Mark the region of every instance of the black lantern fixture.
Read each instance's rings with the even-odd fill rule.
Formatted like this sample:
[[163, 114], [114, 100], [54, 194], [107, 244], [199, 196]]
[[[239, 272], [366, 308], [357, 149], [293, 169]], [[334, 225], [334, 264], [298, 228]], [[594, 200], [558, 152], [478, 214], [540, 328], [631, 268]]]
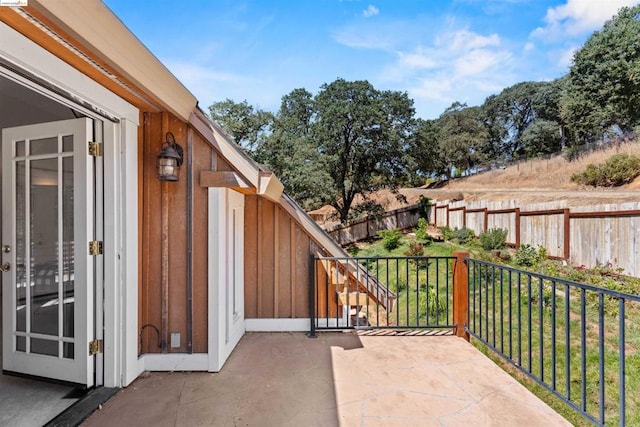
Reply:
[[162, 150], [157, 155], [157, 162], [156, 162], [158, 178], [161, 181], [179, 181], [179, 171], [183, 161], [183, 150], [181, 146], [175, 142], [174, 136], [171, 132], [167, 132], [165, 140], [162, 145]]

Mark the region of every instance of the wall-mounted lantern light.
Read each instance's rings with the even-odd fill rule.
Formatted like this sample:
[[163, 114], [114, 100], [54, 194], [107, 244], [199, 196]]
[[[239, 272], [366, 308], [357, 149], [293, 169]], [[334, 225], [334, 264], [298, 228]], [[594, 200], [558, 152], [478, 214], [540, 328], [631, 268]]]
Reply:
[[165, 141], [162, 145], [162, 150], [157, 155], [157, 169], [158, 179], [161, 181], [179, 181], [179, 171], [183, 161], [183, 150], [181, 146], [175, 142], [174, 136], [171, 132], [167, 132]]

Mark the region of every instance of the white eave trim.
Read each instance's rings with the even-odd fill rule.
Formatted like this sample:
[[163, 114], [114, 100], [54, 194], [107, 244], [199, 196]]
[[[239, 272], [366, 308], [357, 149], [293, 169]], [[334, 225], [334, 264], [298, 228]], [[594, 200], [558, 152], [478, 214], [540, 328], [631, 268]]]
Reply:
[[186, 123], [198, 101], [185, 87], [136, 37], [100, 0], [83, 0], [80, 8], [77, 0], [30, 0], [29, 4], [74, 37], [94, 54], [164, 107]]
[[349, 257], [345, 250], [339, 245], [293, 200], [285, 194], [282, 194], [279, 201], [279, 205], [306, 231], [313, 240], [327, 252], [329, 256], [336, 257]]
[[228, 161], [233, 168], [237, 170], [248, 183], [257, 189], [260, 183], [260, 170], [256, 163], [246, 155], [239, 146], [207, 117], [199, 109], [195, 109], [192, 113], [189, 119], [189, 123], [217, 150], [224, 159]]

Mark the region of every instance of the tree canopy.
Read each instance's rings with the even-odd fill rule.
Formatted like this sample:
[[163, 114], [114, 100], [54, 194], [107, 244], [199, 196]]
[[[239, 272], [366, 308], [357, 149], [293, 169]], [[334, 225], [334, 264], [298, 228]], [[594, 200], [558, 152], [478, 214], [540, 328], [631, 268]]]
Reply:
[[273, 114], [255, 108], [245, 100], [239, 103], [235, 102], [230, 99], [225, 99], [224, 101], [216, 102], [209, 107], [211, 118], [218, 122], [235, 141], [249, 152], [253, 152], [264, 140], [269, 133], [270, 128], [273, 121]]
[[384, 186], [394, 186], [406, 170], [403, 153], [407, 149], [414, 125], [413, 101], [409, 99], [406, 93], [387, 91], [378, 91], [367, 81], [347, 81], [339, 79], [332, 83], [323, 85], [315, 100], [316, 117], [312, 127], [312, 138], [318, 150], [323, 156], [326, 169], [331, 175], [331, 196], [330, 203], [337, 209], [342, 223], [347, 220], [354, 200], [357, 195], [363, 196]]
[[606, 22], [603, 29], [594, 33], [576, 53], [569, 73], [566, 94], [563, 99], [563, 115], [566, 122], [571, 124], [575, 131], [575, 135], [579, 142], [588, 142], [601, 137], [609, 131], [627, 133], [640, 124], [640, 48], [640, 5], [631, 8], [623, 7], [614, 18]]

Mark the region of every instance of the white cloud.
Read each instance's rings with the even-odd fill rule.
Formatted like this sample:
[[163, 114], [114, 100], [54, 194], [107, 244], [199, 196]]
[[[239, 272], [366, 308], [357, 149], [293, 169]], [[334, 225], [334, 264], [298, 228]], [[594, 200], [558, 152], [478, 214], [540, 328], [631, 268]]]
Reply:
[[393, 34], [380, 31], [362, 31], [356, 28], [346, 28], [334, 31], [332, 38], [338, 43], [348, 47], [355, 48], [375, 49], [386, 50], [391, 48], [395, 43]]
[[367, 10], [366, 8], [363, 12], [363, 16], [367, 18], [374, 16], [379, 14], [379, 10], [376, 6], [372, 5], [368, 5]]
[[537, 37], [550, 41], [561, 40], [566, 37], [573, 37], [588, 33], [598, 29], [608, 20], [614, 16], [621, 7], [628, 6], [632, 6], [640, 3], [640, 0], [567, 0], [567, 3], [554, 7], [548, 8], [545, 18], [546, 26], [536, 28], [531, 35]]
[[418, 47], [416, 51], [408, 53], [402, 52], [397, 52], [399, 60], [399, 65], [404, 66], [415, 69], [428, 69], [433, 68], [438, 66], [438, 62], [429, 54], [429, 52], [423, 50], [422, 47]]
[[528, 42], [524, 45], [523, 50], [524, 51], [522, 52], [527, 53], [534, 51], [536, 47], [534, 43], [532, 42]]
[[455, 60], [455, 76], [459, 78], [470, 76], [470, 77], [482, 75], [487, 71], [496, 68], [502, 63], [506, 62], [511, 57], [510, 53], [498, 51], [498, 52], [480, 49], [471, 51]]
[[473, 33], [465, 29], [454, 32], [453, 36], [450, 34], [446, 34], [444, 39], [440, 41], [448, 44], [449, 48], [454, 51], [461, 51], [492, 46], [500, 46], [500, 38], [496, 33], [489, 36], [484, 36]]
[[473, 32], [466, 28], [455, 29], [450, 27], [435, 36], [431, 45], [421, 45], [408, 50], [399, 50], [395, 51], [397, 58], [395, 64], [386, 68], [381, 75], [382, 80], [395, 84], [408, 92], [410, 97], [414, 99], [416, 108], [426, 117], [435, 117], [455, 101], [465, 102], [471, 105], [480, 105], [489, 94], [496, 93], [515, 82], [514, 64], [512, 52], [502, 46], [502, 39], [496, 34], [484, 35]]

